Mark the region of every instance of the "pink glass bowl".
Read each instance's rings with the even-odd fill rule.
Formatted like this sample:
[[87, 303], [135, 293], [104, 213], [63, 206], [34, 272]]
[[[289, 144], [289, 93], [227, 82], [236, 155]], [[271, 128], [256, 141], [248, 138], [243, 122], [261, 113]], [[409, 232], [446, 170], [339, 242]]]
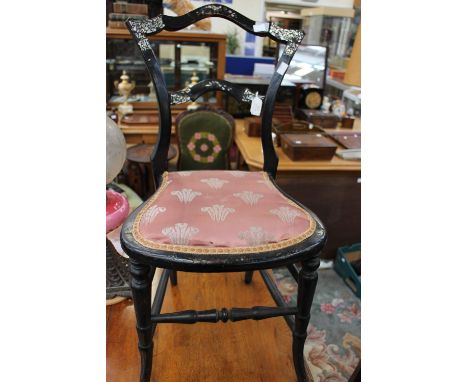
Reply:
[[120, 226], [129, 214], [129, 204], [125, 196], [121, 194], [110, 189], [106, 190], [106, 232], [109, 232]]

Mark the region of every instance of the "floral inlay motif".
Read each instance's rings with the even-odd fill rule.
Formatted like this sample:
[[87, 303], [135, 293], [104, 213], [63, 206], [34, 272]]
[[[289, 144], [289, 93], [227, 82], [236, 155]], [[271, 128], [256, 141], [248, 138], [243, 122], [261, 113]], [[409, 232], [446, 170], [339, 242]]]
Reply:
[[256, 204], [257, 204], [258, 200], [264, 196], [262, 194], [258, 194], [251, 191], [244, 191], [240, 193], [234, 193], [233, 195], [240, 198], [247, 204], [252, 206]]
[[199, 232], [198, 228], [190, 226], [186, 223], [176, 223], [174, 226], [168, 227], [162, 229], [162, 234], [168, 237], [172, 244], [183, 245], [189, 245], [191, 238]]
[[192, 189], [183, 188], [185, 189], [173, 191], [172, 190], [171, 195], [176, 195], [180, 202], [185, 203], [189, 203], [197, 196], [199, 196], [203, 194], [197, 191], [193, 191]]
[[210, 216], [211, 220], [218, 222], [223, 222], [229, 214], [235, 212], [235, 209], [226, 207], [223, 205], [214, 204], [216, 205], [214, 205], [210, 207], [202, 207], [201, 210], [203, 212], [208, 212], [209, 216]]
[[220, 178], [208, 178], [206, 179], [201, 179], [200, 182], [208, 184], [211, 188], [215, 189], [219, 189], [222, 188], [225, 183], [228, 183], [228, 181], [219, 179]]
[[216, 158], [222, 150], [222, 148], [218, 140], [214, 134], [206, 132], [196, 132], [191, 138], [189, 142], [186, 146], [188, 150], [191, 157], [196, 161], [202, 163], [213, 163]]
[[265, 244], [273, 240], [273, 236], [268, 232], [264, 230], [260, 227], [250, 227], [249, 230], [240, 232], [238, 236], [241, 239], [246, 241], [248, 245], [253, 246]]
[[271, 211], [269, 212], [277, 216], [284, 222], [288, 224], [293, 224], [296, 217], [302, 215], [295, 209], [283, 206], [276, 209], [269, 210]]
[[166, 211], [166, 208], [155, 205], [148, 209], [142, 217], [141, 222], [143, 224], [147, 224], [151, 223], [158, 214]]

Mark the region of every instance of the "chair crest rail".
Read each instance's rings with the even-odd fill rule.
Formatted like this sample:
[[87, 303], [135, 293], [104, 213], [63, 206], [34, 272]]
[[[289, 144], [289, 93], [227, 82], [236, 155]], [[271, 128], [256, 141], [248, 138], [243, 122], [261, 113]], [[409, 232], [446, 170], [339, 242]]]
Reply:
[[176, 31], [183, 29], [205, 18], [212, 17], [219, 17], [224, 18], [236, 24], [248, 32], [255, 35], [265, 37], [267, 36], [276, 41], [288, 44], [299, 44], [302, 40], [305, 33], [301, 30], [292, 30], [281, 28], [277, 24], [269, 22], [260, 23], [248, 18], [236, 11], [224, 5], [209, 4], [195, 9], [184, 15], [178, 16], [159, 15], [151, 19], [143, 20], [136, 20], [128, 19], [127, 24], [136, 37], [141, 41], [140, 48], [143, 50], [152, 49], [146, 37], [158, 33], [163, 30]]

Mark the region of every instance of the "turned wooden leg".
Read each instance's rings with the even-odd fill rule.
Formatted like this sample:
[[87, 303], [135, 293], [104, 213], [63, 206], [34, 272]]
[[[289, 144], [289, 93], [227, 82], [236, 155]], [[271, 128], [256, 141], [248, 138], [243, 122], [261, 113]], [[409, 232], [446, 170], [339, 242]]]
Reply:
[[169, 275], [170, 277], [170, 281], [172, 286], [176, 286], [177, 284], [177, 272], [175, 270], [171, 270]]
[[253, 274], [254, 271], [249, 271], [245, 272], [244, 282], [247, 284], [250, 284], [252, 280]]
[[150, 266], [130, 260], [130, 273], [132, 277], [131, 284], [133, 298], [136, 317], [136, 325], [138, 336], [138, 346], [140, 353], [141, 362], [140, 377], [140, 382], [149, 382], [151, 377], [153, 346], [152, 334], [151, 311], [151, 282], [150, 278], [151, 270]]
[[307, 329], [310, 317], [310, 311], [317, 282], [318, 277], [317, 270], [320, 264], [319, 257], [302, 262], [302, 268], [299, 274], [297, 305], [298, 311], [295, 317], [295, 324], [293, 334], [293, 357], [296, 374], [299, 382], [307, 382], [307, 377], [305, 369], [304, 358], [303, 354], [305, 341], [307, 336]]

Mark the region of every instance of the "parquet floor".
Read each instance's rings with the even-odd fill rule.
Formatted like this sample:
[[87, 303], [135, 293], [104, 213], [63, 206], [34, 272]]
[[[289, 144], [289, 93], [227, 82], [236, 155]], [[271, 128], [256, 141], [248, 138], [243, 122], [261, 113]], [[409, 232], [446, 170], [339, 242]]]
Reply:
[[[217, 381], [230, 382], [296, 382], [291, 351], [291, 333], [283, 318], [279, 317], [260, 321], [249, 320], [233, 323], [199, 323], [191, 325], [163, 324], [158, 326], [154, 338], [154, 353], [152, 382], [213, 382]], [[183, 273], [179, 271], [177, 287], [168, 286], [162, 312], [194, 309], [198, 310], [227, 307], [276, 306], [259, 273], [255, 272], [252, 284], [246, 285], [243, 281], [243, 273], [207, 274]], [[137, 347], [137, 338], [132, 300], [128, 300], [117, 304], [107, 307], [107, 382], [138, 382], [140, 360]]]

